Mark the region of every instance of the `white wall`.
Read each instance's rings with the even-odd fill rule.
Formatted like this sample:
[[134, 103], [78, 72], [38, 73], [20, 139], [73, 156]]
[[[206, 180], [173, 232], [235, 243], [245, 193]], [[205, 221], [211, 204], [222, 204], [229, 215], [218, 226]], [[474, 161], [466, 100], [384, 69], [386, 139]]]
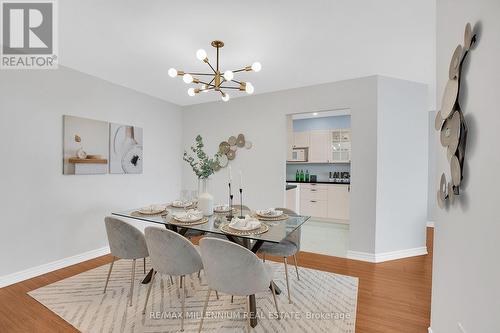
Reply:
[[[350, 246], [359, 251], [374, 252], [376, 173], [376, 92], [377, 76], [364, 78], [252, 96], [235, 99], [228, 103], [217, 102], [185, 107], [183, 111], [184, 145], [187, 150], [197, 134], [202, 134], [207, 148], [207, 152], [215, 153], [220, 142], [235, 134], [242, 133], [254, 144], [250, 151], [238, 149], [236, 159], [231, 163], [234, 173], [243, 170], [245, 193], [245, 204], [253, 208], [282, 207], [284, 200], [284, 193], [286, 161], [286, 114], [350, 108], [352, 117], [351, 124], [353, 133], [352, 144], [352, 153], [351, 232]], [[228, 173], [226, 169], [212, 177], [212, 191], [217, 201], [227, 200], [227, 185], [225, 181]], [[186, 187], [195, 188], [195, 176], [187, 165], [184, 169], [183, 180]]]
[[[461, 323], [466, 332], [496, 333], [500, 331], [500, 321], [498, 315], [500, 307], [500, 266], [499, 262], [500, 246], [500, 223], [498, 191], [500, 184], [499, 170], [500, 156], [498, 152], [500, 113], [498, 109], [498, 78], [500, 74], [498, 59], [500, 52], [500, 2], [495, 0], [439, 0], [437, 4], [437, 68], [438, 96], [442, 95], [447, 79], [450, 58], [457, 44], [463, 42], [463, 31], [466, 21], [476, 25], [476, 29], [479, 33], [479, 41], [475, 50], [470, 54], [463, 73], [462, 89], [460, 103], [469, 127], [469, 133], [466, 150], [465, 181], [459, 200], [449, 210], [439, 210], [435, 228], [431, 325], [434, 333], [460, 332], [457, 322]], [[449, 169], [444, 149], [439, 148], [437, 174]]]
[[[352, 129], [351, 204], [350, 236], [349, 245], [351, 251], [372, 254], [379, 250], [375, 248], [375, 225], [381, 221], [380, 251], [392, 251], [425, 246], [427, 151], [427, 86], [399, 80], [374, 76], [365, 78], [344, 81], [236, 99], [228, 103], [218, 102], [185, 107], [183, 112], [184, 130], [184, 145], [187, 149], [196, 135], [201, 134], [205, 140], [207, 151], [213, 154], [217, 151], [218, 144], [232, 135], [242, 133], [255, 144], [251, 151], [238, 150], [236, 158], [231, 164], [235, 173], [243, 169], [245, 188], [245, 204], [251, 207], [283, 206], [284, 196], [286, 145], [286, 114], [350, 108]], [[223, 170], [213, 177], [211, 191], [219, 202], [227, 200], [227, 171]], [[394, 205], [389, 202], [377, 203], [377, 165], [390, 173], [380, 176], [386, 187], [381, 187], [382, 195], [389, 194], [391, 199], [407, 197], [409, 201]], [[405, 145], [396, 134], [404, 133], [404, 128], [393, 129], [391, 124], [404, 124], [408, 119], [415, 120], [409, 136], [410, 144]], [[183, 175], [185, 187], [195, 188], [195, 176], [187, 165]], [[390, 143], [391, 154], [377, 156], [379, 138]], [[382, 112], [382, 131], [377, 134], [377, 110], [379, 106], [385, 108], [387, 112]], [[409, 146], [415, 151], [402, 161], [396, 156]], [[406, 172], [393, 173], [401, 167], [414, 174], [412, 179]], [[404, 86], [395, 91], [391, 85], [399, 84]], [[376, 213], [376, 206], [382, 212], [379, 218]], [[393, 189], [390, 184], [406, 186]], [[377, 89], [380, 80], [383, 88]], [[408, 100], [412, 105], [407, 107]], [[411, 203], [416, 206], [410, 209]]]
[[[0, 155], [2, 159], [0, 166], [0, 218], [2, 229], [0, 236], [0, 260], [5, 263], [0, 269], [0, 277], [12, 273], [106, 246], [107, 242], [103, 219], [109, 212], [172, 199], [179, 193], [180, 185], [182, 143], [181, 114], [178, 107], [166, 102], [63, 67], [54, 71], [1, 71], [0, 76]], [[64, 114], [139, 126], [144, 128], [144, 173], [139, 175], [93, 175], [85, 176], [63, 175], [62, 139]]]
[[426, 252], [427, 193], [428, 165], [428, 113], [426, 109], [427, 91], [427, 85], [383, 77], [378, 77], [377, 147], [377, 169], [376, 248], [376, 254], [412, 249], [421, 254]]

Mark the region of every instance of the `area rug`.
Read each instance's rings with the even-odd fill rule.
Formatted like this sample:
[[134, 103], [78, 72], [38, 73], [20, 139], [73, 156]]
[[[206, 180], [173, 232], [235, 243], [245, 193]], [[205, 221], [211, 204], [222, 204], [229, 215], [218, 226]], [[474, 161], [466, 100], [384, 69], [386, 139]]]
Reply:
[[[103, 332], [180, 332], [181, 301], [178, 283], [171, 284], [169, 277], [155, 278], [145, 316], [142, 312], [148, 285], [140, 284], [143, 277], [142, 262], [138, 260], [138, 268], [136, 272], [132, 307], [127, 305], [130, 286], [131, 260], [117, 260], [114, 265], [107, 291], [104, 295], [103, 290], [109, 266], [105, 265], [32, 291], [28, 294], [79, 330], [86, 333]], [[284, 265], [270, 262], [275, 269], [275, 282], [283, 292], [277, 298], [281, 319], [277, 319], [271, 291], [256, 295], [258, 324], [251, 332], [335, 332], [350, 333], [355, 331], [355, 323], [358, 283], [358, 278], [299, 267], [300, 280], [297, 279], [293, 265], [289, 270], [292, 304], [288, 303], [284, 273]], [[231, 296], [220, 294], [218, 300], [212, 291], [202, 332], [244, 332], [248, 330], [246, 315], [247, 301], [246, 297], [235, 297], [231, 304]], [[184, 327], [184, 332], [197, 332], [202, 308], [208, 290], [202, 270], [200, 278], [195, 274], [186, 278], [186, 313]]]

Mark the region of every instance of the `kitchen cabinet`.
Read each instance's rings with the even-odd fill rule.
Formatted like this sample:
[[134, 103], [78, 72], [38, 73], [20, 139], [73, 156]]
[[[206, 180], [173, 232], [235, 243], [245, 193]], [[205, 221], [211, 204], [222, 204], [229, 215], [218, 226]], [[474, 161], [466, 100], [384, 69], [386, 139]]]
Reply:
[[327, 209], [328, 205], [327, 200], [327, 185], [321, 184], [301, 184], [300, 189], [300, 214], [303, 215], [318, 217], [323, 218], [327, 218]]
[[310, 132], [308, 131], [304, 131], [302, 132], [294, 132], [293, 135], [293, 146], [294, 148], [299, 147], [310, 147]]
[[310, 132], [310, 136], [309, 157], [308, 161], [314, 163], [328, 163], [331, 159], [331, 135], [330, 131], [326, 130], [315, 130]]
[[350, 185], [344, 184], [300, 184], [300, 214], [313, 217], [322, 218], [344, 220], [349, 220], [350, 200]]
[[338, 163], [349, 163], [351, 160], [351, 129], [336, 129], [331, 131], [331, 143], [330, 158], [331, 162]]
[[292, 151], [294, 143], [293, 121], [293, 120], [291, 115], [287, 115], [287, 159], [288, 161], [292, 160]]
[[298, 188], [294, 188], [292, 189], [286, 190], [286, 208], [296, 212], [298, 211], [297, 206], [297, 200]]
[[350, 211], [350, 185], [330, 184], [332, 185], [328, 185], [328, 197], [327, 218], [337, 219], [348, 220], [350, 219], [349, 209]]

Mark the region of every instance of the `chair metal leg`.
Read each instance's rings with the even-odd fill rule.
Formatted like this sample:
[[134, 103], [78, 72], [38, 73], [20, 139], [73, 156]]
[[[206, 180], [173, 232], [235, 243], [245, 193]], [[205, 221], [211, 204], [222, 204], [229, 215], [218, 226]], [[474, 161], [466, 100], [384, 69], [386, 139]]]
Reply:
[[201, 277], [201, 270], [199, 270], [198, 273], [198, 279], [202, 278]]
[[169, 278], [170, 276], [170, 281], [171, 285], [174, 285], [174, 282], [172, 277], [170, 274]]
[[132, 267], [131, 284], [130, 293], [129, 298], [130, 298], [129, 302], [129, 306], [132, 306], [133, 293], [134, 283], [135, 273], [136, 263], [136, 259], [133, 259]]
[[185, 331], [184, 330], [184, 326], [185, 308], [185, 296], [186, 298], [185, 291], [185, 285], [183, 289], [183, 285], [184, 275], [180, 277], [180, 283], [182, 291], [182, 298], [181, 307], [182, 311], [181, 322], [181, 332]]
[[144, 315], [146, 311], [146, 308], [148, 301], [152, 288], [153, 284], [155, 280], [156, 272], [153, 272], [152, 278], [149, 284], [149, 285], [148, 289], [144, 306], [142, 314]]
[[291, 305], [292, 301], [291, 303], [290, 289], [289, 284], [288, 270], [287, 259], [285, 256], [284, 259], [285, 271], [286, 281], [287, 289], [289, 302]]
[[144, 263], [143, 267], [144, 265], [144, 274], [146, 274], [146, 258], [143, 259], [143, 265]]
[[294, 253], [293, 258], [296, 271], [297, 279], [298, 280], [300, 281], [299, 272], [297, 262], [296, 256]]
[[231, 295], [231, 303], [233, 303], [234, 295]]
[[246, 297], [247, 301], [246, 300], [247, 308], [247, 326], [248, 332], [250, 332], [252, 327], [251, 326], [251, 319], [250, 302], [249, 297]]
[[218, 291], [215, 291], [217, 300], [219, 300], [219, 298]]
[[110, 277], [111, 272], [115, 261], [116, 259], [117, 258], [113, 256], [112, 261], [110, 264], [110, 266], [107, 277], [105, 284], [105, 285], [103, 293], [106, 293], [106, 291]]
[[277, 302], [275, 289], [274, 287], [274, 283], [275, 282], [271, 281], [271, 286], [273, 297], [273, 298], [275, 304], [278, 320], [280, 319], [280, 314]]
[[198, 333], [200, 333], [202, 328], [204, 318], [208, 304], [211, 292], [211, 289], [208, 289], [208, 291], [204, 304], [201, 316], [201, 318], [199, 326]]

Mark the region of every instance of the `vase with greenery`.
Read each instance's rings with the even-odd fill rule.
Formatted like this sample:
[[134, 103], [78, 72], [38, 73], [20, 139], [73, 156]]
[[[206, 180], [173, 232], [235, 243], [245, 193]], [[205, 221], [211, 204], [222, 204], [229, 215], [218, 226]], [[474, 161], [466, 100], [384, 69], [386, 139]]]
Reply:
[[[204, 146], [202, 137], [199, 134], [195, 139], [195, 144], [190, 147], [192, 155], [185, 151], [182, 159], [187, 162], [191, 167], [198, 179], [198, 207], [204, 215], [209, 216], [213, 214], [214, 198], [209, 192], [209, 178], [215, 171], [215, 169], [219, 162], [219, 152], [214, 157], [210, 157], [204, 152], [203, 148]], [[200, 182], [201, 184], [201, 190], [200, 187]]]

